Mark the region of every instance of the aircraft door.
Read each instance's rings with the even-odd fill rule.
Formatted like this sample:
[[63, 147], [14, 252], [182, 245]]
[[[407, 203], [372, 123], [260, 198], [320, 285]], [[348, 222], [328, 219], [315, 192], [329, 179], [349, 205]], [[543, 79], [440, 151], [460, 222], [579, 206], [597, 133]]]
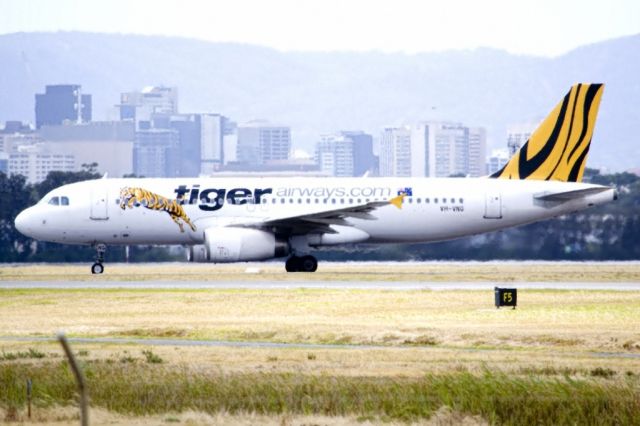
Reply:
[[485, 194], [485, 211], [484, 218], [489, 219], [502, 219], [502, 199], [500, 193], [495, 193], [491, 192]]
[[108, 198], [107, 189], [103, 187], [93, 187], [91, 193], [90, 219], [95, 220], [108, 220]]

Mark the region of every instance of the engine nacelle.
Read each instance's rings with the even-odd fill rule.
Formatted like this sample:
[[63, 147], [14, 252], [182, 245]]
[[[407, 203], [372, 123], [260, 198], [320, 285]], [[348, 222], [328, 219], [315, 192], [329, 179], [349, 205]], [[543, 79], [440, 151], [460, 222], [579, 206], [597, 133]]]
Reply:
[[192, 262], [207, 262], [207, 251], [206, 246], [201, 244], [202, 245], [191, 245], [186, 248], [186, 253], [187, 261]]
[[189, 246], [187, 253], [188, 260], [194, 262], [213, 262], [218, 263], [242, 261], [250, 261], [263, 260], [285, 256], [290, 253], [288, 242], [284, 239], [277, 238], [273, 233], [255, 229], [227, 227], [214, 227], [204, 230], [205, 241], [204, 245]]

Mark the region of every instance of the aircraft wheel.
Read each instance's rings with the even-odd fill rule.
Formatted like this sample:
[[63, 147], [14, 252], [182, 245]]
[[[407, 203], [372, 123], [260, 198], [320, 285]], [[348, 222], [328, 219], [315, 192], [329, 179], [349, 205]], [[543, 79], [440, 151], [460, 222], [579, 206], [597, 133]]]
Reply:
[[299, 269], [303, 272], [315, 272], [317, 269], [318, 264], [317, 260], [314, 256], [308, 255], [304, 256], [300, 259], [300, 267]]
[[91, 266], [91, 270], [92, 274], [102, 274], [104, 270], [104, 266], [100, 263], [96, 262]]
[[301, 258], [300, 258], [296, 256], [292, 256], [287, 259], [287, 260], [285, 264], [285, 268], [287, 272], [299, 272], [300, 270], [301, 262]]

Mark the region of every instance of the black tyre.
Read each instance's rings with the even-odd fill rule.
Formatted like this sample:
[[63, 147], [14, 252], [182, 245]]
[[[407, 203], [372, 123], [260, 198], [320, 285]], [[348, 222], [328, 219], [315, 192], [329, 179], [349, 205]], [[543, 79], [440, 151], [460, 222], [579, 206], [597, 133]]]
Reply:
[[102, 274], [104, 270], [104, 266], [100, 263], [94, 263], [91, 268], [92, 275], [93, 274]]
[[299, 272], [300, 270], [300, 266], [301, 260], [299, 257], [295, 256], [290, 256], [292, 257], [288, 258], [285, 264], [285, 268], [287, 272]]
[[317, 265], [317, 260], [314, 256], [308, 255], [304, 256], [300, 259], [300, 270], [304, 272], [315, 272], [317, 269], [318, 263]]

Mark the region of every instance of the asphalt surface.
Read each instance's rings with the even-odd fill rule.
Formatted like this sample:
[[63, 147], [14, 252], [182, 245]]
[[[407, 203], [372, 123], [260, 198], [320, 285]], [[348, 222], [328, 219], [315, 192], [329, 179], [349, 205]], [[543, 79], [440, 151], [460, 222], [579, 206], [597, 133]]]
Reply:
[[178, 281], [102, 281], [92, 280], [90, 281], [0, 281], [0, 289], [155, 289], [258, 289], [262, 290], [277, 289], [298, 289], [302, 288], [319, 289], [361, 289], [409, 291], [414, 290], [431, 290], [435, 291], [454, 290], [493, 290], [495, 286], [522, 289], [589, 290], [640, 291], [640, 282], [449, 282], [401, 281], [397, 282], [381, 281], [303, 281], [297, 282], [275, 281]]

